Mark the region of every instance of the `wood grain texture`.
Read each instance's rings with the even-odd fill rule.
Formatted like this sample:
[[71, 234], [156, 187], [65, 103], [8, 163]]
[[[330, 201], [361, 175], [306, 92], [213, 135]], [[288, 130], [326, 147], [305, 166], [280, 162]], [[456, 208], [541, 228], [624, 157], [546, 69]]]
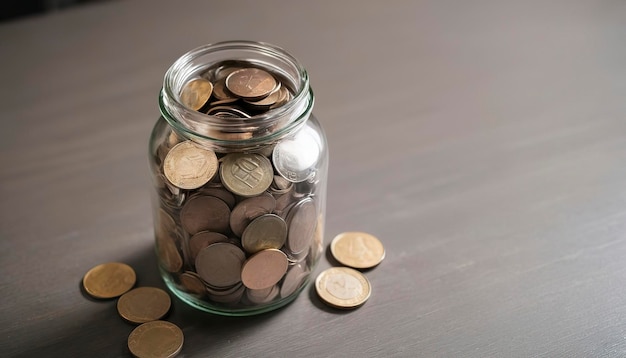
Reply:
[[[157, 96], [165, 70], [179, 55], [201, 44], [234, 39], [259, 40], [277, 44], [295, 55], [309, 70], [316, 96], [315, 112], [328, 134], [331, 153], [326, 242], [341, 231], [364, 230], [381, 238], [388, 255], [379, 267], [365, 272], [374, 289], [370, 301], [354, 312], [341, 312], [324, 307], [311, 289], [280, 311], [249, 318], [224, 318], [201, 313], [175, 299], [169, 319], [181, 327], [186, 337], [181, 357], [626, 357], [626, 67], [626, 3], [619, 1], [473, 1], [339, 2], [151, 1], [114, 1], [0, 25], [0, 106], [2, 110], [0, 136], [0, 347], [5, 357], [127, 357], [126, 339], [133, 327], [117, 317], [114, 301], [91, 301], [80, 292], [80, 279], [89, 268], [107, 261], [125, 261], [137, 270], [138, 284], [164, 287], [157, 272], [152, 243], [147, 156], [147, 138], [158, 115]], [[328, 256], [320, 262], [316, 272], [335, 264]]]

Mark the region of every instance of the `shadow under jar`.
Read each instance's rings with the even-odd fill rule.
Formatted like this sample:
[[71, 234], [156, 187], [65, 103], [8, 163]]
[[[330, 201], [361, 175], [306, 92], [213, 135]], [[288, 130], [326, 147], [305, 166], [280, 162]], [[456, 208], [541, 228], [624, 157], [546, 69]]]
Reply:
[[202, 310], [222, 315], [245, 316], [270, 311], [291, 302], [306, 285], [323, 249], [328, 156], [326, 137], [319, 123], [312, 113], [314, 98], [306, 71], [296, 59], [282, 49], [265, 43], [237, 41], [212, 44], [197, 48], [183, 55], [166, 72], [159, 100], [161, 115], [154, 126], [149, 145], [150, 165], [154, 187], [152, 198], [156, 252], [162, 277], [172, 292], [187, 303]]

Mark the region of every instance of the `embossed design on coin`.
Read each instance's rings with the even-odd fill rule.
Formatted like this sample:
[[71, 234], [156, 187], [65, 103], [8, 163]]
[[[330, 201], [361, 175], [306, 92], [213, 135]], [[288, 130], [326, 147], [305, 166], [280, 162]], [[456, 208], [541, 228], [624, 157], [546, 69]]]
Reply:
[[205, 79], [197, 78], [186, 83], [183, 88], [180, 95], [181, 102], [186, 106], [196, 111], [201, 109], [208, 101], [211, 96], [213, 90], [213, 86], [211, 82]]
[[238, 195], [246, 197], [250, 197], [258, 195], [264, 192], [271, 184], [273, 180], [273, 170], [272, 165], [269, 159], [259, 154], [253, 153], [248, 154], [242, 153], [232, 153], [225, 156], [220, 167], [220, 175], [223, 185], [232, 192]]
[[241, 239], [242, 245], [245, 251], [250, 254], [266, 249], [280, 249], [285, 243], [287, 235], [287, 226], [284, 220], [275, 214], [265, 214], [253, 220], [245, 229]]
[[241, 271], [245, 258], [244, 252], [238, 247], [229, 243], [215, 243], [201, 250], [198, 254], [195, 261], [196, 270], [199, 276], [207, 283], [216, 287], [229, 287], [241, 281]]
[[242, 283], [248, 288], [253, 289], [266, 289], [278, 283], [287, 271], [288, 263], [287, 257], [282, 251], [274, 249], [265, 249], [253, 255], [244, 263], [241, 274]]
[[159, 319], [166, 315], [170, 308], [171, 302], [170, 296], [163, 290], [155, 287], [138, 287], [126, 293], [120, 297], [117, 303], [117, 310], [121, 317], [132, 323], [139, 324]]
[[373, 267], [379, 264], [385, 258], [385, 251], [381, 242], [375, 236], [362, 232], [345, 232], [336, 236], [332, 241], [330, 247], [331, 252], [334, 258], [343, 265], [359, 269], [365, 269]]
[[226, 233], [229, 227], [229, 222], [230, 210], [227, 204], [222, 200], [212, 196], [194, 196], [186, 202], [181, 211], [180, 217], [182, 226], [189, 234], [193, 235], [201, 231], [208, 231]]
[[178, 188], [185, 189], [195, 189], [202, 186], [211, 180], [216, 173], [218, 168], [218, 161], [214, 152], [199, 146], [191, 141], [186, 141], [178, 144], [169, 151], [164, 161], [164, 174], [169, 181]]
[[258, 68], [249, 67], [240, 69], [233, 72], [226, 77], [226, 86], [230, 92], [240, 97], [248, 99], [253, 99], [263, 97], [269, 95], [274, 90], [277, 85], [275, 78], [268, 72]]
[[128, 337], [128, 347], [133, 356], [140, 358], [173, 358], [181, 351], [183, 344], [184, 338], [182, 330], [172, 323], [165, 321], [152, 321], [143, 324], [134, 329]]
[[117, 297], [130, 290], [134, 285], [136, 281], [136, 275], [134, 270], [129, 266], [125, 264], [117, 262], [112, 262], [95, 266], [86, 273], [83, 279], [83, 286], [86, 292], [94, 298], [105, 299]]
[[367, 301], [371, 293], [371, 287], [369, 282], [365, 276], [359, 272], [353, 269], [345, 267], [333, 267], [324, 271], [317, 277], [315, 285], [318, 294], [322, 301], [333, 307], [345, 309], [358, 307]]

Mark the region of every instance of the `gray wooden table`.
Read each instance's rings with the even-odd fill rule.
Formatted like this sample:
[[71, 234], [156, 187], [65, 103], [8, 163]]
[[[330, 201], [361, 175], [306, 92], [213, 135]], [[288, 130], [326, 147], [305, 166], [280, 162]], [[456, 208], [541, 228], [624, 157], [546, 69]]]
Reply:
[[[184, 357], [626, 357], [626, 3], [622, 1], [472, 1], [342, 2], [148, 1], [107, 2], [0, 25], [0, 347], [3, 357], [127, 357], [126, 339], [133, 327], [117, 316], [114, 301], [99, 302], [86, 298], [79, 289], [82, 276], [92, 265], [122, 260], [136, 269], [140, 285], [164, 286], [158, 274], [153, 249], [147, 159], [147, 137], [158, 115], [157, 96], [165, 69], [181, 54], [204, 43], [238, 39], [267, 41], [286, 48], [308, 68], [317, 99], [314, 111], [328, 133], [331, 152], [326, 243], [341, 231], [360, 230], [377, 235], [387, 247], [386, 261], [366, 274], [374, 287], [370, 301], [351, 313], [328, 309], [309, 288], [284, 310], [248, 318], [227, 318], [201, 313], [176, 300], [168, 319], [181, 327], [185, 335]], [[314, 274], [334, 264], [329, 257], [323, 257]]]

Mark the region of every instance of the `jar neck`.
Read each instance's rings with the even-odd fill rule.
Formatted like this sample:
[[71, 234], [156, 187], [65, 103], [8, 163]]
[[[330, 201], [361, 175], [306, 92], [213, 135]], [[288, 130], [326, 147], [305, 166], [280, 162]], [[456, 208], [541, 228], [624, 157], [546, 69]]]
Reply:
[[[226, 152], [234, 150], [241, 151], [251, 150], [271, 144], [297, 130], [306, 122], [311, 113], [314, 102], [314, 97], [306, 70], [296, 59], [280, 48], [265, 43], [237, 41], [212, 44], [197, 48], [180, 57], [166, 72], [163, 85], [159, 98], [159, 105], [162, 116], [177, 133], [202, 145]], [[180, 97], [181, 90], [187, 82], [202, 75], [207, 69], [224, 62], [233, 60], [245, 62], [272, 72], [281, 79], [293, 94], [293, 98], [283, 105], [258, 115], [247, 118], [226, 118], [205, 114], [189, 108], [182, 104]]]

